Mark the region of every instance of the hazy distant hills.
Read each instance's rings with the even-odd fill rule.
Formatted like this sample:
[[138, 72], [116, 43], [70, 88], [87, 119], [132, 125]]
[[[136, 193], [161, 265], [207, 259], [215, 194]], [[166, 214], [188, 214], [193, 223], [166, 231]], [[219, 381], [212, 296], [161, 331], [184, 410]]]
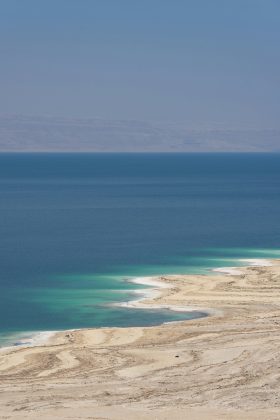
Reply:
[[266, 152], [280, 151], [280, 130], [272, 129], [255, 130], [251, 129], [199, 128], [190, 128], [181, 124], [155, 123], [136, 121], [93, 119], [73, 119], [50, 117], [34, 117], [17, 115], [15, 116], [0, 116], [0, 151], [81, 151], [104, 152], [230, 152]]

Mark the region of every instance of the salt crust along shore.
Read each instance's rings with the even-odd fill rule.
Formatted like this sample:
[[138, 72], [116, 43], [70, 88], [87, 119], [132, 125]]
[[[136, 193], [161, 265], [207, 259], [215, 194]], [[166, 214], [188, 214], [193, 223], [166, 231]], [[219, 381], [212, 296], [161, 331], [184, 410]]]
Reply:
[[[141, 277], [137, 277], [127, 280], [131, 283], [145, 285], [150, 287], [147, 289], [134, 290], [133, 293], [141, 295], [139, 299], [130, 300], [130, 301], [113, 304], [113, 305], [121, 307], [140, 309], [147, 309], [145, 302], [147, 298], [152, 299], [161, 295], [161, 289], [170, 288], [171, 284], [164, 282], [164, 277], [158, 276], [145, 276]], [[17, 340], [17, 346], [36, 346], [46, 344], [59, 331], [43, 331], [39, 332], [27, 334], [25, 338]], [[181, 306], [151, 304], [149, 301], [149, 307], [156, 309], [166, 309], [181, 312], [195, 312], [197, 311], [205, 313], [205, 315], [212, 315], [217, 312], [213, 311], [213, 309], [200, 308]], [[270, 266], [272, 265], [270, 261], [265, 259], [240, 259], [239, 261], [248, 263], [251, 266]], [[214, 272], [219, 272], [225, 274], [238, 275], [242, 274], [242, 271], [236, 267], [222, 267], [211, 270]], [[12, 346], [0, 348], [0, 352], [5, 352], [7, 348], [14, 348]], [[80, 329], [72, 329], [68, 331], [74, 331]], [[171, 278], [172, 274], [167, 277]], [[172, 321], [175, 322], [182, 322], [180, 321]]]
[[146, 307], [167, 307], [206, 311], [212, 316], [153, 327], [87, 329], [60, 332], [52, 335], [49, 340], [33, 347], [13, 347], [0, 352], [0, 419], [132, 419], [261, 419], [280, 419], [280, 260], [253, 260], [250, 267], [225, 268], [208, 275], [181, 275], [163, 276], [158, 279], [151, 296], [134, 303]]

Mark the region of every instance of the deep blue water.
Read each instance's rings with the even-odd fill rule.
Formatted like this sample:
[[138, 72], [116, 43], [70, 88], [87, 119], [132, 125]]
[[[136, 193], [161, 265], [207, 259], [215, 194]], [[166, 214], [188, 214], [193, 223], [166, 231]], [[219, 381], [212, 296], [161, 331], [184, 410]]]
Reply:
[[133, 325], [145, 325], [180, 318], [183, 314], [157, 311], [145, 311], [111, 307], [109, 303], [131, 299], [136, 286], [122, 280], [135, 276], [170, 273], [206, 272], [209, 268], [222, 265], [232, 265], [235, 258], [277, 255], [280, 241], [280, 154], [18, 154], [0, 154], [0, 346], [10, 335], [25, 331], [52, 330], [90, 326]]

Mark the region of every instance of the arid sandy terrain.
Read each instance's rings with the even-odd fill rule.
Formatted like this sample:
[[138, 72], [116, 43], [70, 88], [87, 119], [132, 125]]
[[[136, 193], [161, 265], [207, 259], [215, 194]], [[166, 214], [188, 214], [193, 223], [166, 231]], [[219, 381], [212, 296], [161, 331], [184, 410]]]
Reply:
[[242, 268], [227, 274], [216, 273], [208, 276], [170, 276], [159, 279], [171, 287], [162, 289], [161, 295], [144, 304], [188, 306], [209, 311], [210, 317], [146, 328], [115, 328], [93, 329], [61, 332], [52, 337], [49, 343], [31, 347], [18, 347], [0, 351], [0, 419], [103, 419], [127, 420], [142, 419], [280, 419], [280, 260], [274, 260], [271, 266]]

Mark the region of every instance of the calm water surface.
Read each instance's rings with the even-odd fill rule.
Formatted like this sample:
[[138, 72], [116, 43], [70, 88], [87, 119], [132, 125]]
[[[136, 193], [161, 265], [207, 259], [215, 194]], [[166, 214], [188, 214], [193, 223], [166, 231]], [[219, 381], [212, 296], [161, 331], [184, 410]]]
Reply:
[[119, 308], [110, 304], [136, 298], [132, 291], [137, 287], [127, 281], [134, 276], [170, 273], [204, 273], [212, 267], [237, 264], [235, 259], [278, 256], [280, 237], [280, 154], [274, 154], [177, 154], [0, 154], [0, 345], [12, 340], [23, 332], [99, 326], [149, 325], [182, 318], [183, 314], [167, 311], [148, 311]]

